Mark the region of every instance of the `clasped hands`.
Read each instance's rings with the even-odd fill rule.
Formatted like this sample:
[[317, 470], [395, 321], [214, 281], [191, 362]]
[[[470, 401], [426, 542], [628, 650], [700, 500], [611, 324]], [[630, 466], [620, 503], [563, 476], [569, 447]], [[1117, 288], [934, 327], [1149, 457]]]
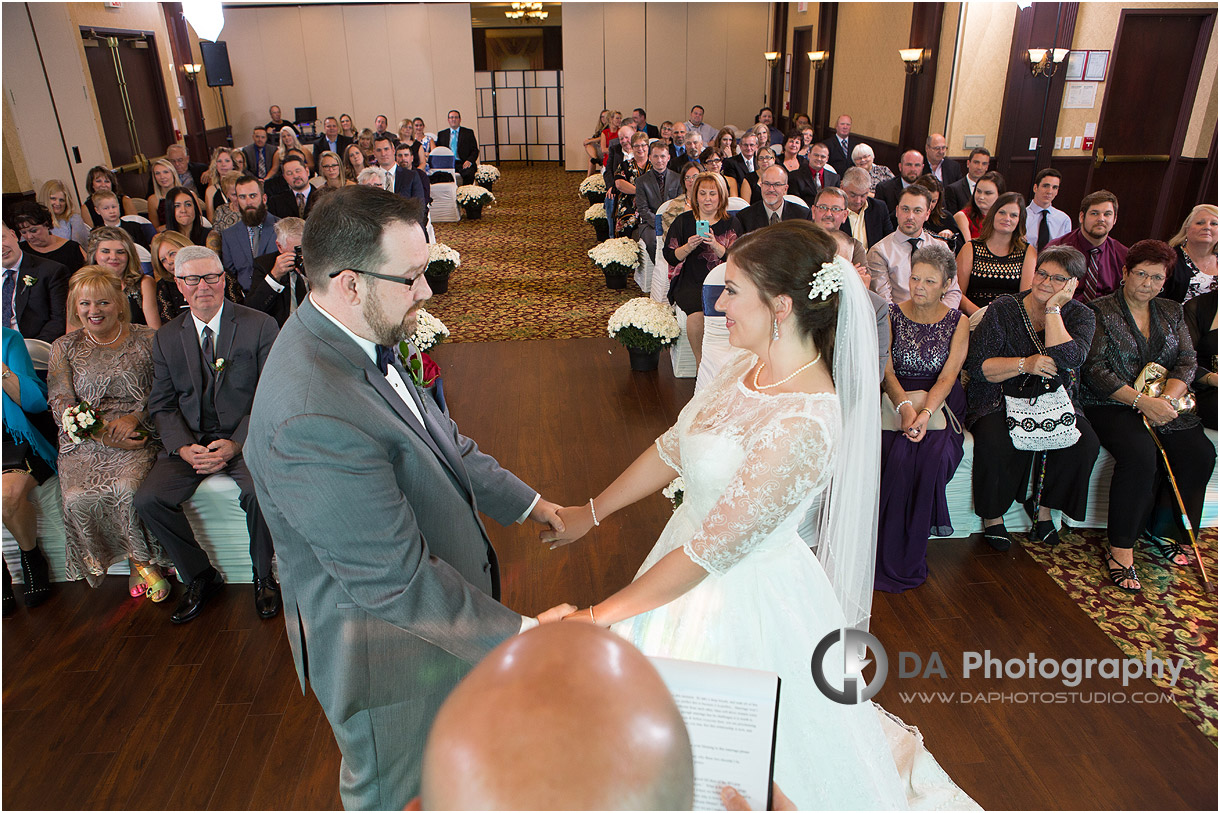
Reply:
[[912, 443], [919, 443], [924, 439], [928, 422], [931, 416], [925, 408], [915, 413], [914, 407], [908, 403], [904, 403], [899, 412], [902, 429], [902, 436]]
[[148, 438], [139, 434], [139, 418], [133, 414], [127, 414], [105, 423], [100, 439], [103, 445], [118, 449], [131, 450], [139, 449], [146, 445]]
[[185, 445], [179, 448], [178, 453], [181, 458], [193, 467], [198, 474], [207, 475], [216, 473], [224, 469], [229, 461], [239, 453], [242, 447], [230, 439], [217, 439], [207, 445], [193, 444]]
[[[594, 525], [591, 506], [587, 504], [580, 506], [564, 507], [539, 498], [528, 518], [547, 527], [539, 533], [540, 542], [549, 543], [551, 551], [582, 538]], [[593, 621], [587, 610], [578, 610], [574, 605], [562, 603], [539, 614], [536, 618], [540, 624], [561, 620], [578, 620]]]

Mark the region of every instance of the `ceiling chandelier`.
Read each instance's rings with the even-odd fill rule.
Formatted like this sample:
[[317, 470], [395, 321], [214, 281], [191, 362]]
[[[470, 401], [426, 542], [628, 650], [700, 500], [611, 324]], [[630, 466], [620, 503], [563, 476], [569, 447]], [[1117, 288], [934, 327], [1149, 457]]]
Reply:
[[549, 16], [549, 12], [543, 11], [543, 4], [539, 2], [524, 3], [518, 2], [513, 2], [511, 10], [505, 10], [505, 16], [511, 19], [516, 19], [527, 18], [539, 20], [544, 20]]

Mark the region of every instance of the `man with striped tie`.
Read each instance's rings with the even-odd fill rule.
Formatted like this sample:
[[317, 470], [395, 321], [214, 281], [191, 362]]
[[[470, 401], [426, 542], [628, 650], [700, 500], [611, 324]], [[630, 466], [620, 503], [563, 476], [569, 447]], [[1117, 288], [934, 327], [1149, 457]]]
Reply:
[[1083, 197], [1078, 218], [1080, 227], [1061, 237], [1050, 241], [1047, 245], [1066, 245], [1078, 249], [1086, 258], [1086, 271], [1078, 286], [1074, 299], [1086, 303], [1117, 290], [1122, 278], [1122, 272], [1128, 248], [1109, 236], [1117, 221], [1118, 200], [1116, 196], [1107, 190], [1099, 190]]

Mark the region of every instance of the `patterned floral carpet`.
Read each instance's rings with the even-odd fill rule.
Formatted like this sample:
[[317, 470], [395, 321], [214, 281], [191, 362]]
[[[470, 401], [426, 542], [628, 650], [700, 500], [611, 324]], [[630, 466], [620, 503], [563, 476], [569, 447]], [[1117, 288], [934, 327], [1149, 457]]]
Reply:
[[[1204, 588], [1196, 564], [1185, 567], [1171, 567], [1147, 547], [1136, 547], [1135, 563], [1143, 589], [1139, 594], [1129, 594], [1111, 585], [1102, 569], [1101, 557], [1106, 541], [1104, 530], [1085, 530], [1063, 535], [1061, 543], [1053, 548], [1031, 544], [1023, 547], [1118, 646], [1128, 656], [1142, 659], [1149, 649], [1156, 657], [1186, 660], [1177, 684], [1172, 686], [1168, 675], [1154, 682], [1173, 696], [1176, 704], [1212, 742], [1217, 742], [1217, 598]], [[1206, 529], [1198, 542], [1210, 578], [1217, 583], [1217, 529]]]
[[589, 204], [576, 192], [583, 175], [564, 171], [559, 164], [510, 162], [499, 165], [503, 176], [492, 187], [496, 202], [484, 209], [482, 219], [434, 224], [438, 240], [459, 251], [462, 264], [450, 278], [448, 293], [435, 295], [426, 308], [449, 327], [452, 342], [557, 339], [605, 337], [608, 318], [623, 301], [642, 294], [630, 279], [626, 291], [607, 290], [602, 273], [585, 254], [596, 242], [593, 229], [582, 217]]

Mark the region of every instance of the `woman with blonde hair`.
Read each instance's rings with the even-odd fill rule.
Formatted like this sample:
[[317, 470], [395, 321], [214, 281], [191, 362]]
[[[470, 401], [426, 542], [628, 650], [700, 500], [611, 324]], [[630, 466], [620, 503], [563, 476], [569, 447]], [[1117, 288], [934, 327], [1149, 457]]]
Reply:
[[623, 122], [621, 111], [613, 110], [608, 113], [606, 125], [601, 132], [601, 140], [599, 145], [602, 153], [601, 161], [603, 166], [605, 166], [609, 152], [609, 142], [618, 138], [618, 132]]
[[99, 266], [115, 275], [119, 279], [131, 313], [129, 321], [159, 329], [161, 322], [156, 303], [156, 287], [153, 278], [142, 273], [136, 247], [130, 236], [123, 229], [112, 227], [100, 227], [92, 231], [86, 250], [86, 262]]
[[1217, 289], [1217, 262], [1218, 208], [1211, 204], [1202, 204], [1194, 207], [1176, 234], [1167, 243], [1174, 249], [1177, 259], [1159, 296], [1170, 298], [1182, 303], [1188, 302], [1195, 297]]
[[339, 118], [340, 134], [341, 135], [354, 140], [357, 137], [358, 133], [354, 126], [353, 120], [350, 114], [346, 113], [342, 113]]
[[333, 189], [341, 188], [347, 185], [355, 185], [347, 177], [343, 161], [337, 153], [328, 150], [321, 153], [318, 163], [319, 175], [323, 180], [322, 188]]
[[280, 139], [276, 154], [280, 165], [288, 155], [289, 151], [295, 150], [300, 152], [306, 158], [306, 167], [312, 166], [312, 148], [301, 144], [294, 129], [290, 126], [286, 126], [280, 129]]
[[38, 203], [42, 204], [51, 213], [52, 221], [51, 234], [74, 241], [83, 246], [88, 240], [89, 228], [77, 210], [74, 201], [63, 182], [57, 179], [52, 179], [43, 184], [37, 198]]
[[591, 136], [583, 141], [583, 146], [590, 158], [590, 164], [589, 175], [595, 174], [601, 171], [602, 164], [601, 151], [602, 134], [608, 124], [608, 117], [611, 112], [607, 109], [603, 109], [599, 115], [599, 120]]
[[222, 186], [221, 179], [225, 173], [233, 172], [236, 168], [234, 160], [233, 151], [226, 147], [218, 147], [213, 152], [209, 168], [206, 174], [208, 185], [204, 195], [204, 200], [206, 215], [209, 221], [215, 221], [215, 213], [217, 209], [228, 205], [229, 200]]
[[[52, 344], [48, 377], [48, 403], [60, 428], [58, 465], [66, 540], [66, 573], [68, 580], [86, 579], [93, 588], [101, 584], [109, 567], [127, 558], [133, 575], [128, 588], [132, 596], [146, 595], [155, 603], [167, 599], [172, 587], [159, 568], [173, 564], [139, 518], [133, 499], [161, 449], [147, 408], [153, 382], [152, 346], [156, 330], [131, 323], [131, 314], [120, 280], [107, 268], [89, 264], [73, 275], [68, 292], [68, 323], [71, 331]], [[97, 436], [74, 439], [65, 428], [64, 411], [87, 404], [104, 427]]]
[[159, 231], [163, 229], [167, 221], [165, 214], [165, 197], [169, 191], [179, 185], [179, 178], [177, 172], [172, 163], [163, 158], [153, 162], [151, 169], [153, 194], [147, 198], [148, 210], [148, 218], [154, 227]]
[[356, 139], [356, 143], [359, 147], [364, 158], [364, 166], [372, 166], [376, 163], [373, 151], [374, 139], [374, 132], [369, 128], [364, 128], [360, 132]]

